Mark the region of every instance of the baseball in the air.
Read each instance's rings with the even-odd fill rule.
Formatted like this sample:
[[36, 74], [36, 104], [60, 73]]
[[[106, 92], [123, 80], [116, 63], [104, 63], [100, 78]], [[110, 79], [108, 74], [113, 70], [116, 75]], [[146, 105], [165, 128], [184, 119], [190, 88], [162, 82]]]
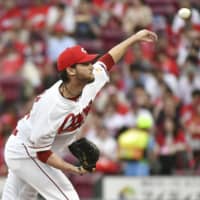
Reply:
[[178, 13], [179, 17], [181, 17], [183, 19], [188, 19], [191, 15], [191, 10], [188, 8], [183, 8], [179, 9]]

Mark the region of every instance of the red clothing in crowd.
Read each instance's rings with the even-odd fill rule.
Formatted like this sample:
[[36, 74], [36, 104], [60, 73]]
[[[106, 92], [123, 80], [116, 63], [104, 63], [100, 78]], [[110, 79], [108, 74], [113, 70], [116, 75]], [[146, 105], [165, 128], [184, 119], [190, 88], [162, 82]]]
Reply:
[[[184, 133], [181, 131], [179, 131], [173, 138], [173, 144], [184, 143], [186, 143], [186, 141]], [[156, 140], [160, 147], [164, 146], [165, 144], [166, 146], [166, 142], [167, 138], [164, 133], [161, 132], [156, 135]]]
[[21, 19], [23, 15], [22, 11], [23, 10], [17, 7], [13, 7], [15, 8], [12, 8], [4, 12], [0, 17], [0, 30], [3, 31], [9, 30], [12, 29], [18, 25], [18, 23]]
[[188, 128], [189, 130], [192, 126], [193, 128], [194, 131], [188, 133], [192, 134], [191, 135], [193, 139], [197, 139], [200, 140], [200, 115], [193, 113], [190, 119], [190, 120], [187, 121], [186, 125]]
[[29, 26], [33, 28], [38, 28], [36, 29], [44, 28], [46, 24], [46, 18], [49, 7], [49, 5], [42, 4], [44, 5], [37, 6], [33, 6], [29, 8], [26, 12], [26, 19], [28, 23]]

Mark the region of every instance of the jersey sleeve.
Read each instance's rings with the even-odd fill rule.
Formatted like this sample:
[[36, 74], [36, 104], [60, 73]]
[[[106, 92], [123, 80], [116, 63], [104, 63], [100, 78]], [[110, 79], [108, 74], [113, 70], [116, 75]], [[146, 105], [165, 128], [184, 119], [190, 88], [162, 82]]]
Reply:
[[107, 82], [109, 82], [109, 79], [108, 72], [112, 67], [114, 64], [114, 62], [112, 58], [109, 54], [106, 54], [100, 58], [93, 66], [94, 67], [93, 71], [95, 79], [94, 82], [89, 84], [84, 88], [83, 93], [83, 98], [88, 100], [84, 100], [87, 101], [94, 100], [94, 99], [98, 93]]

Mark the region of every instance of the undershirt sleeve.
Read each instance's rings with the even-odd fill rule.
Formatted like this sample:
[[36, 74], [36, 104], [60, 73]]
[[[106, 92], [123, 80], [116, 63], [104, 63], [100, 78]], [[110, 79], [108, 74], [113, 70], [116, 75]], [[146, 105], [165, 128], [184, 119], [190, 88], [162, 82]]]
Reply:
[[106, 66], [107, 71], [110, 71], [113, 65], [115, 64], [113, 59], [111, 55], [108, 53], [106, 53], [106, 54], [102, 56], [99, 60], [99, 61], [103, 62]]
[[37, 158], [41, 161], [45, 163], [46, 163], [48, 159], [51, 155], [53, 152], [50, 150], [46, 150], [48, 151], [43, 151], [37, 152]]

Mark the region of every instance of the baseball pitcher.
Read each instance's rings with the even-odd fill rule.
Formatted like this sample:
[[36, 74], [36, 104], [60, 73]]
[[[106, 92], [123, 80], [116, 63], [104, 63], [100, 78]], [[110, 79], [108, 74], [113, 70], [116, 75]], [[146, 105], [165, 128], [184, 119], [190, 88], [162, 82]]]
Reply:
[[[5, 158], [9, 171], [2, 198], [4, 200], [32, 200], [37, 199], [38, 192], [47, 200], [79, 200], [77, 193], [73, 186], [67, 177], [63, 172], [73, 173], [80, 175], [94, 171], [99, 155], [97, 147], [85, 138], [77, 139], [78, 132], [81, 126], [84, 122], [90, 110], [91, 105], [100, 89], [109, 81], [108, 72], [114, 64], [118, 62], [126, 52], [127, 48], [135, 43], [140, 41], [153, 42], [157, 40], [157, 35], [151, 31], [145, 30], [141, 30], [115, 46], [109, 51], [101, 57], [95, 54], [89, 54], [79, 45], [64, 50], [59, 56], [57, 62], [57, 68], [61, 79], [35, 99], [35, 101], [29, 113], [18, 121], [16, 128], [8, 140], [5, 149]], [[81, 164], [79, 167], [73, 165], [63, 160], [59, 155], [59, 151], [67, 145], [70, 150], [79, 160]]]

